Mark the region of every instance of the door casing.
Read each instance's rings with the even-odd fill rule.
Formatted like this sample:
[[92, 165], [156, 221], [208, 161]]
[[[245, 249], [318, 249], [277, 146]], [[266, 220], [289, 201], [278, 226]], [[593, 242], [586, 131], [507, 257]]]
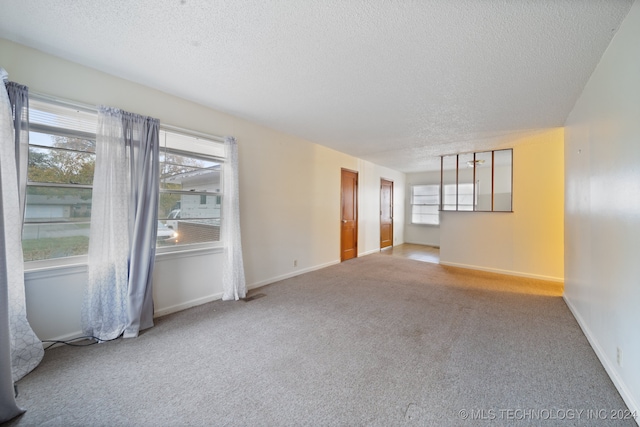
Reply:
[[380, 191], [380, 249], [382, 249], [393, 246], [393, 181], [381, 178]]
[[341, 245], [340, 255], [341, 262], [357, 257], [358, 249], [358, 172], [342, 168], [341, 172]]

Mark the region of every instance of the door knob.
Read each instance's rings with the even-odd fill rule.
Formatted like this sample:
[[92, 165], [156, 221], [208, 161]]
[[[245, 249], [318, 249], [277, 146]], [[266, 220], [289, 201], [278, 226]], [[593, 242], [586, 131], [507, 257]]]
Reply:
[[347, 223], [347, 220], [343, 219], [342, 221], [343, 223]]

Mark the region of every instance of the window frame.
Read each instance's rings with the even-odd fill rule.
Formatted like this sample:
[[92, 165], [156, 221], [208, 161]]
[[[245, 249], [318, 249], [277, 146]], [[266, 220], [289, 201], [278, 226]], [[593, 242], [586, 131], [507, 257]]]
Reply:
[[[36, 275], [39, 270], [43, 272], [57, 270], [64, 271], [81, 268], [84, 272], [88, 262], [88, 254], [51, 258], [23, 262], [25, 272]], [[176, 133], [208, 143], [215, 143], [217, 146], [216, 150], [222, 154], [218, 156], [211, 156], [195, 151], [187, 151], [189, 155], [203, 156], [210, 160], [214, 157], [216, 162], [220, 162], [223, 169], [226, 161], [224, 157], [224, 141], [222, 137], [161, 123], [160, 131]], [[172, 254], [179, 256], [189, 256], [193, 254], [213, 251], [218, 252], [224, 247], [224, 243], [219, 240], [208, 242], [170, 246], [156, 246], [156, 257], [163, 258]], [[82, 113], [96, 116], [96, 123], [98, 112], [96, 106], [80, 103], [30, 91], [29, 98], [30, 102], [29, 109], [31, 113], [33, 100], [36, 104], [50, 104], [56, 108], [65, 108]], [[38, 123], [29, 123], [29, 131], [55, 135], [96, 141], [96, 133], [70, 128], [54, 128]], [[93, 189], [93, 184], [69, 184], [47, 183], [27, 180], [27, 186], [43, 186], [81, 188]], [[221, 181], [220, 191], [215, 193], [207, 192], [201, 194], [208, 196], [213, 196], [222, 203], [224, 198]], [[35, 144], [31, 144], [29, 140], [29, 147], [44, 148], [53, 148]], [[22, 222], [22, 229], [28, 223], [23, 217]], [[222, 224], [222, 215], [220, 215], [220, 223]], [[50, 132], [53, 128], [57, 132]], [[160, 187], [160, 180], [157, 185]], [[91, 217], [88, 222], [90, 225]]]
[[[216, 144], [218, 151], [222, 152], [218, 155], [208, 154], [198, 151], [193, 151], [183, 148], [173, 148], [162, 145], [162, 140], [160, 143], [160, 152], [168, 152], [178, 155], [208, 161], [212, 161], [220, 164], [220, 187], [219, 191], [197, 191], [170, 189], [163, 189], [159, 178], [159, 202], [162, 194], [179, 194], [203, 197], [216, 197], [216, 202], [220, 199], [220, 209], [222, 212], [222, 205], [224, 198], [222, 187], [223, 171], [226, 161], [222, 154], [224, 151], [223, 138], [187, 130], [173, 126], [161, 125], [160, 132], [165, 134], [169, 133], [185, 138], [192, 138], [194, 143], [193, 147], [200, 145], [204, 142], [204, 145]], [[221, 239], [215, 241], [170, 245], [164, 246], [156, 245], [156, 254], [165, 254], [187, 252], [195, 251], [205, 249], [222, 248], [224, 245]], [[171, 209], [166, 218], [160, 216], [158, 211], [158, 221], [170, 220]], [[220, 211], [220, 225], [222, 225], [222, 216]], [[159, 167], [162, 167], [163, 162], [159, 162]]]
[[[51, 136], [80, 139], [95, 142], [96, 134], [77, 129], [86, 125], [80, 118], [76, 120], [77, 128], [69, 127], [73, 115], [96, 115], [96, 111], [86, 107], [55, 99], [47, 96], [29, 93], [29, 115], [31, 119], [28, 128], [29, 134], [34, 133]], [[29, 198], [28, 194], [31, 187], [89, 190], [93, 191], [93, 176], [91, 184], [65, 183], [45, 181], [33, 181], [29, 179], [29, 170], [27, 170], [26, 185], [25, 209], [22, 224], [21, 237], [24, 243], [24, 229], [30, 225], [47, 225], [68, 223], [68, 221], [57, 221], [52, 219], [48, 221], [31, 221], [27, 219], [27, 211]], [[87, 254], [66, 256], [23, 261], [25, 271], [82, 264], [87, 262]], [[30, 137], [26, 152], [29, 157], [32, 148], [56, 151], [92, 154], [95, 162], [95, 152], [43, 145], [36, 142]], [[32, 120], [34, 116], [38, 117], [42, 114], [52, 116], [64, 124], [58, 127], [52, 124], [48, 124]], [[71, 222], [73, 224], [90, 224], [91, 220], [90, 215], [87, 220]]]
[[[412, 184], [410, 187], [410, 193], [411, 217], [410, 222], [412, 225], [427, 226], [440, 226], [440, 199], [441, 197], [440, 184]], [[414, 222], [413, 218], [416, 213], [414, 210], [414, 206], [435, 206], [435, 216], [438, 220], [434, 223], [430, 222]], [[431, 196], [437, 196], [437, 203], [415, 203], [415, 198], [416, 196], [414, 190], [417, 187], [436, 187], [436, 194], [428, 194]]]
[[[440, 156], [441, 194], [441, 202], [440, 211], [445, 212], [480, 212], [491, 213], [496, 212], [513, 213], [513, 186], [514, 152], [513, 148], [506, 148], [480, 152], [460, 153]], [[496, 153], [501, 153], [504, 152], [509, 152], [509, 177], [506, 182], [503, 178], [500, 183], [507, 182], [508, 193], [509, 197], [509, 209], [500, 209], [496, 207], [496, 194], [501, 194], [496, 192]], [[478, 209], [478, 190], [479, 182], [476, 175], [478, 165], [483, 163], [485, 160], [480, 160], [476, 157], [483, 154], [490, 154], [490, 161], [491, 165], [490, 174], [491, 183], [490, 200], [491, 209]], [[461, 156], [472, 156], [465, 163], [473, 167], [473, 179], [471, 183], [460, 182]], [[472, 193], [464, 192], [463, 196], [471, 196], [472, 204], [464, 203], [460, 203], [460, 186], [472, 186]], [[448, 187], [455, 187], [455, 192], [450, 194], [455, 194], [455, 206], [451, 203], [445, 204], [446, 197], [445, 190]], [[455, 158], [455, 168], [445, 168], [445, 159]], [[455, 176], [455, 180], [450, 180], [449, 174]], [[461, 206], [466, 207], [471, 206], [471, 209], [460, 209]], [[452, 183], [445, 184], [446, 180], [453, 181]], [[447, 179], [445, 179], [445, 171], [447, 171]]]

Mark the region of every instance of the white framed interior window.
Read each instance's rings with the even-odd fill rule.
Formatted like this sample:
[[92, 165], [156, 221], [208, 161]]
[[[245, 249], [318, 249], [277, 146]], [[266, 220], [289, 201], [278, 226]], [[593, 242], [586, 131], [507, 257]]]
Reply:
[[474, 193], [474, 188], [473, 184], [445, 184], [443, 187], [443, 210], [474, 211], [474, 198], [477, 197]]
[[513, 212], [513, 149], [502, 149], [491, 151], [446, 155], [441, 157], [442, 211], [502, 212]]
[[411, 223], [416, 224], [439, 225], [440, 191], [440, 186], [437, 184], [429, 184], [425, 185], [411, 185]]

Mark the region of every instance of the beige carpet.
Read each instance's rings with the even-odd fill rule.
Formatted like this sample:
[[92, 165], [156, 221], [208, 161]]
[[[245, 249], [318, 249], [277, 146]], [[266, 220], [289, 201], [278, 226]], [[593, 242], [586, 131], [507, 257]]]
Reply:
[[252, 293], [263, 295], [248, 302], [215, 302], [158, 319], [157, 325], [137, 338], [81, 348], [63, 347], [48, 350], [41, 366], [19, 383], [19, 402], [28, 412], [10, 426], [117, 426], [246, 425], [250, 426], [357, 425], [475, 426], [480, 425], [537, 425], [634, 426], [634, 421], [603, 420], [601, 416], [627, 409], [566, 306], [558, 284], [443, 267], [439, 265], [373, 254], [261, 288]]

